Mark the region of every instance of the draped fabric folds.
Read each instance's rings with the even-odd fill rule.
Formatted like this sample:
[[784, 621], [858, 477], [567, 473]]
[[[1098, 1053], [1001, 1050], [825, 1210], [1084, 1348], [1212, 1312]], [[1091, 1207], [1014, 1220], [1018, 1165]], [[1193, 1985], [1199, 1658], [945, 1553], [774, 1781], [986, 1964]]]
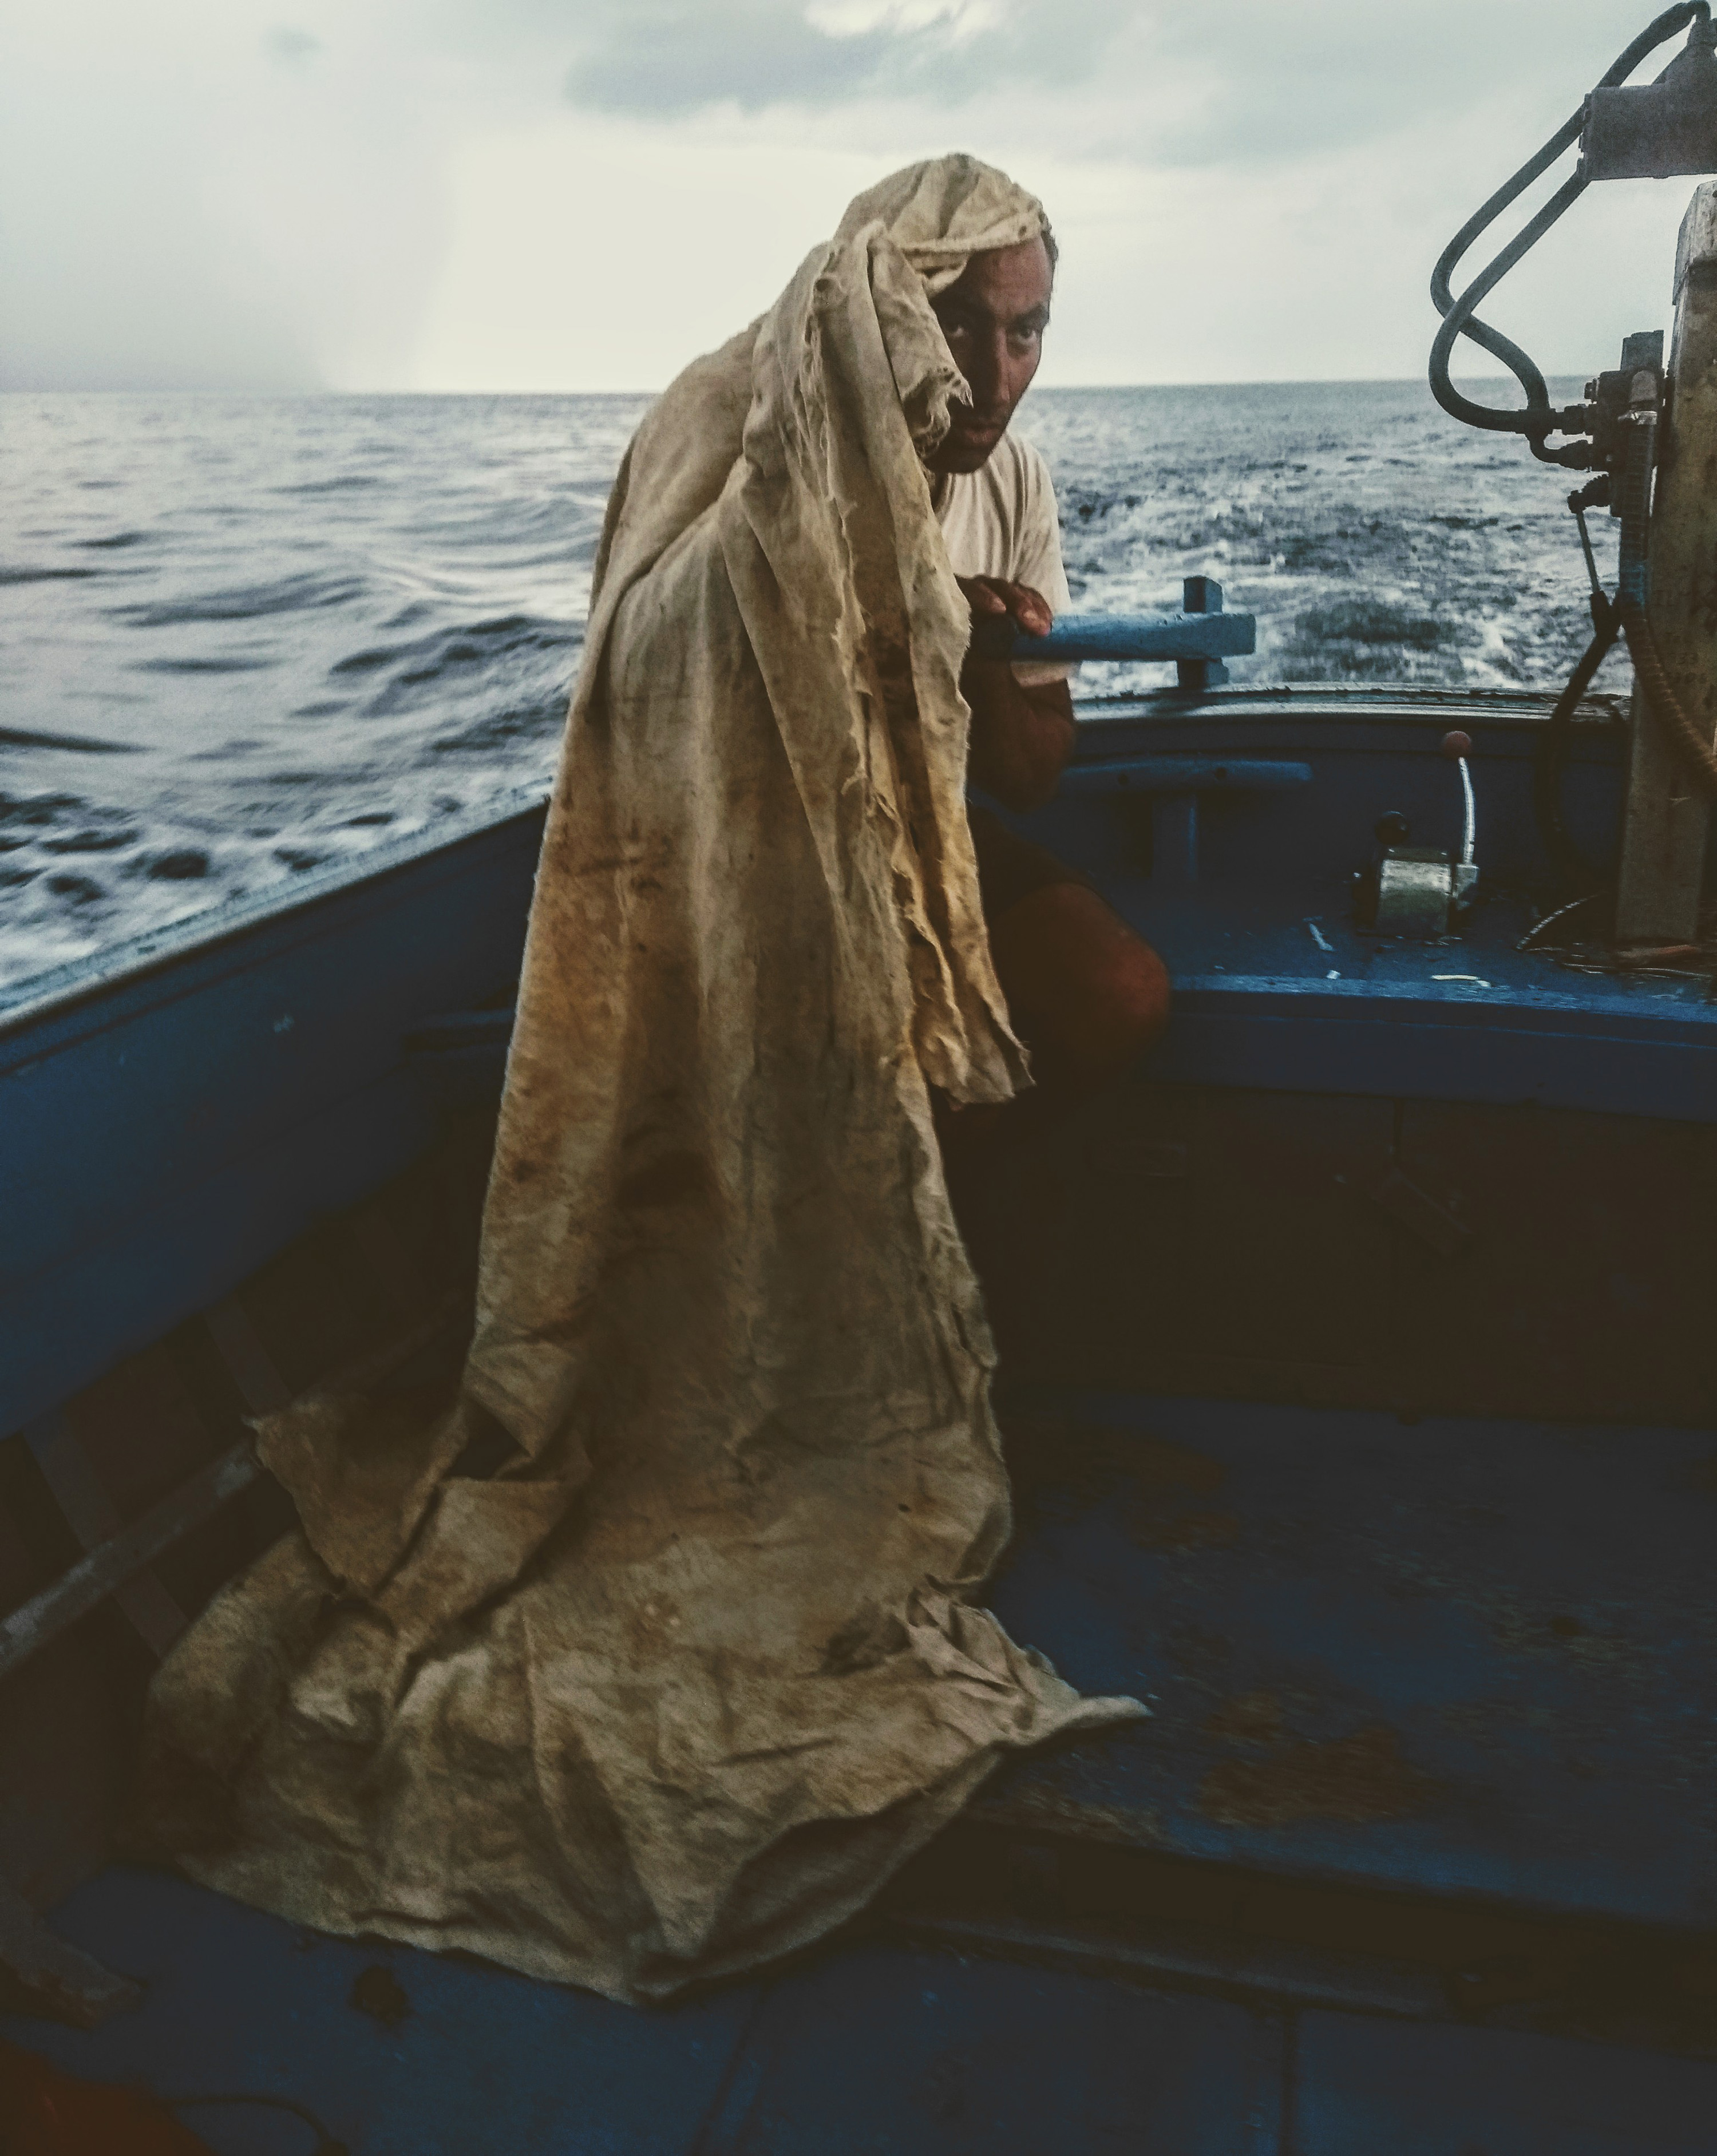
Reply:
[[[967, 612], [940, 540], [923, 460], [964, 390], [928, 300], [977, 251], [1018, 243], [1046, 228], [1036, 200], [971, 158], [918, 166], [861, 196], [760, 321], [681, 375], [638, 429], [613, 490], [585, 648], [541, 860], [483, 1235], [476, 1328], [456, 1404], [435, 1417], [383, 1398], [307, 1399], [260, 1426], [265, 1460], [296, 1498], [301, 1525], [220, 1595], [158, 1673], [145, 1740], [145, 1799], [157, 1841], [194, 1877], [311, 1925], [463, 1950], [637, 2001], [756, 1964], [814, 1938], [854, 1910], [954, 1813], [1007, 1749], [1143, 1712], [1128, 1700], [1082, 1700], [971, 1599], [1009, 1533], [1008, 1488], [988, 1402], [990, 1337], [944, 1188], [928, 1089], [970, 1102], [1005, 1100], [1026, 1080], [990, 961], [964, 807]], [[486, 1479], [462, 1471], [473, 1438], [504, 1439], [505, 1464]]]

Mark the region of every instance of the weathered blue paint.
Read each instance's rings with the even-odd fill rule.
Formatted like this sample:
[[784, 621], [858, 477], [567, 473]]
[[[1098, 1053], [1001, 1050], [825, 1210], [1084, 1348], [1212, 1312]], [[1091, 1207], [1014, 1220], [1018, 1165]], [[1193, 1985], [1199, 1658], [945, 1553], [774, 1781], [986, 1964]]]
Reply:
[[[1303, 1409], [1247, 1402], [1036, 1393], [1005, 1402], [1002, 1419], [1056, 1416], [1065, 1469], [1020, 1491], [1020, 1532], [990, 1599], [1015, 1637], [1041, 1650], [1082, 1691], [1134, 1692], [1153, 1707], [1153, 1721], [1003, 1769], [977, 1807], [1020, 1803], [1062, 1820], [1092, 1810], [1112, 1837], [1129, 1820], [1141, 1848], [1308, 1879], [1492, 1899], [1537, 1910], [1693, 1928], [1717, 1926], [1717, 1617], [1708, 1589], [1717, 1432], [1581, 1427]], [[1225, 1811], [1224, 1779], [1252, 1761], [1266, 1786], [1288, 1746], [1341, 1747], [1358, 1740], [1359, 1753], [1329, 1769], [1335, 1804], [1267, 1824], [1238, 1824]], [[1262, 1694], [1277, 1703], [1281, 1725], [1268, 1742], [1222, 1730], [1224, 1706]], [[1164, 1476], [1163, 1445], [1185, 1449]]]
[[1277, 790], [1310, 783], [1313, 774], [1308, 764], [1284, 758], [1222, 757], [1216, 755], [1141, 756], [1080, 762], [1067, 772], [1058, 789], [1062, 798], [1074, 799], [1085, 795], [1124, 792], [1152, 793], [1220, 791]]
[[1308, 2156], [1708, 2156], [1717, 2141], [1717, 2070], [1710, 2062], [1499, 2030], [1397, 2025], [1334, 2014], [1315, 2013], [1303, 2016], [1296, 2032], [1294, 2082], [1288, 2146]]
[[982, 624], [974, 640], [980, 656], [1075, 663], [1083, 661], [1210, 661], [1224, 656], [1251, 654], [1256, 648], [1256, 619], [1249, 614], [1180, 611], [1162, 615], [1062, 615], [1045, 636], [1031, 636], [1005, 624], [997, 630]]
[[[1256, 1087], [1272, 1091], [1543, 1106], [1708, 1123], [1717, 1106], [1717, 1008], [1705, 1003], [1699, 986], [1654, 998], [1641, 993], [1643, 983], [1618, 983], [1585, 996], [1537, 987], [1510, 991], [1493, 953], [1442, 948], [1420, 957], [1423, 975], [1409, 988], [1380, 978], [1331, 981], [1287, 973], [1203, 973], [1175, 978], [1175, 1024], [1145, 1068], [1154, 1081]], [[1488, 984], [1429, 978], [1433, 958], [1463, 971], [1476, 963]]]
[[540, 807], [491, 823], [473, 824], [442, 844], [404, 848], [290, 893], [186, 923], [44, 984], [29, 1004], [0, 1017], [0, 1431], [29, 1423], [116, 1360], [229, 1291], [321, 1214], [354, 1202], [422, 1153], [435, 1133], [434, 1108], [402, 1049], [412, 1022], [463, 998], [481, 1000], [516, 976], [541, 827]]
[[[1177, 685], [1181, 690], [1202, 694], [1228, 682], [1228, 669], [1216, 657], [1182, 658], [1177, 665]], [[1221, 583], [1206, 575], [1196, 574], [1183, 581], [1183, 609], [1190, 616], [1210, 617], [1223, 613], [1224, 597]], [[1252, 643], [1244, 647], [1248, 653], [1256, 647]]]
[[[291, 2096], [363, 2156], [1041, 2156], [1055, 2148], [1088, 2156], [1282, 2156], [1283, 2044], [1274, 2020], [1213, 1999], [1162, 1996], [1069, 1974], [871, 1945], [832, 1951], [799, 1970], [667, 2010], [640, 2011], [472, 1964], [388, 1945], [321, 1938], [177, 1881], [116, 1869], [84, 1887], [54, 1914], [60, 1934], [148, 1983], [143, 2006], [89, 2035], [13, 2019], [0, 2028], [74, 2072], [177, 2093], [239, 2090]], [[311, 2138], [303, 2123], [265, 2113], [196, 2112], [189, 2121], [230, 2156], [300, 2156]], [[380, 1964], [400, 1986], [411, 2010], [389, 2030], [350, 2005], [357, 1976]]]
[[[1009, 1627], [1083, 1688], [1146, 1695], [1155, 1718], [1124, 1733], [1012, 1765], [977, 1802], [979, 1820], [1101, 1818], [1103, 1834], [1190, 1864], [1664, 1928], [1717, 1927], [1717, 1625], [1704, 1589], [1717, 1436], [1691, 1430], [1574, 1429], [1064, 1393], [1007, 1404], [1068, 1425], [1067, 1471], [1022, 1486], [1019, 1541], [993, 1597]], [[484, 2147], [743, 2152], [1159, 2148], [1181, 2156], [1473, 2145], [1679, 2156], [1717, 2069], [1678, 2062], [1637, 2098], [1627, 2066], [1581, 2052], [1581, 2140], [1539, 2138], [1522, 2097], [1541, 2040], [1504, 2038], [1406, 2053], [1388, 2077], [1343, 2016], [1278, 2017], [1067, 1976], [866, 1947], [656, 2015], [399, 1949], [320, 1940], [174, 1882], [111, 1871], [75, 1895], [58, 1919], [67, 1937], [152, 1984], [143, 2010], [89, 2036], [16, 2022], [8, 2031], [94, 2075], [273, 2089], [306, 2100], [366, 2156]], [[1516, 948], [1540, 861], [1530, 805], [1530, 747], [1546, 700], [1319, 690], [1128, 699], [1086, 721], [1069, 784], [1028, 828], [1090, 875], [1171, 963], [1175, 1019], [1144, 1081], [1397, 1100], [1521, 1101], [1705, 1122], [1717, 1111], [1717, 1013], [1704, 983], [1573, 974]], [[534, 806], [153, 937], [47, 983], [0, 1022], [1, 1429], [18, 1427], [234, 1285], [315, 1219], [371, 1189], [429, 1143], [440, 1105], [498, 1093], [542, 814]], [[1476, 737], [1483, 896], [1462, 942], [1410, 947], [1356, 935], [1347, 889], [1384, 809], [1401, 809], [1421, 844], [1454, 843], [1460, 791], [1439, 744], [1455, 721]], [[1332, 1750], [1370, 1794], [1355, 1811], [1247, 1818], [1234, 1768]], [[1570, 824], [1595, 853], [1614, 826], [1618, 744], [1583, 725], [1567, 773]], [[379, 1958], [404, 1984], [413, 2015], [389, 2032], [347, 2005], [357, 1971]], [[286, 2156], [301, 2128], [199, 2118], [218, 2147]], [[1262, 1745], [1222, 1722], [1224, 1705], [1265, 1695], [1281, 1705], [1281, 1727]], [[1202, 1493], [1147, 1467], [1164, 1442], [1204, 1461]], [[1091, 1426], [1108, 1430], [1097, 1475], [1077, 1456]], [[1175, 862], [1164, 804], [1195, 814]]]
[[[1166, 956], [1176, 982], [1176, 1019], [1150, 1070], [1162, 1080], [1465, 1100], [1521, 1101], [1704, 1121], [1717, 1101], [1717, 1011], [1699, 982], [1621, 981], [1571, 974], [1512, 947], [1529, 917], [1509, 891], [1541, 872], [1530, 806], [1530, 743], [1546, 699], [1324, 690], [1226, 691], [1198, 706], [1172, 693], [1096, 707], [1062, 797], [1026, 827], [1083, 869]], [[28, 1003], [0, 1014], [0, 1430], [20, 1427], [171, 1324], [224, 1292], [312, 1220], [383, 1181], [428, 1143], [439, 1106], [494, 1097], [503, 1070], [505, 1024], [486, 1015], [475, 1036], [435, 1053], [423, 1026], [503, 992], [518, 963], [541, 821], [540, 806], [384, 850], [342, 870], [157, 932], [36, 983]], [[1476, 734], [1483, 896], [1465, 941], [1445, 947], [1382, 947], [1351, 933], [1346, 886], [1383, 808], [1402, 808], [1423, 843], [1458, 837], [1459, 786], [1437, 748], [1454, 716]], [[1110, 783], [1138, 767], [1248, 773], [1197, 793], [1196, 883], [1153, 874], [1151, 803], [1192, 798]], [[1617, 747], [1601, 728], [1583, 728], [1570, 767], [1569, 821], [1597, 850], [1615, 814]]]

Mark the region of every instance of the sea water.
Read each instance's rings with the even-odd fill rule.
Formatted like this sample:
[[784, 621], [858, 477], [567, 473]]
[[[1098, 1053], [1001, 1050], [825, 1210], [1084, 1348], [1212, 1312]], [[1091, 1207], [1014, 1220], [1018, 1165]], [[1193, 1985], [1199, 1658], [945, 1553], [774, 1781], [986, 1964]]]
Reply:
[[[13, 394], [0, 398], [0, 1004], [20, 998], [33, 976], [151, 928], [548, 783], [575, 667], [605, 495], [645, 397], [291, 398]], [[1257, 655], [1231, 663], [1234, 679], [1551, 685], [1565, 676], [1589, 633], [1585, 572], [1565, 497], [1574, 476], [1534, 462], [1518, 439], [1471, 433], [1441, 414], [1418, 382], [1036, 392], [1016, 422], [1046, 453], [1057, 483], [1071, 588], [1082, 611], [1158, 611], [1177, 604], [1184, 575], [1214, 573], [1231, 607], [1258, 616]], [[1108, 693], [1172, 678], [1162, 667], [1087, 667], [1081, 692]], [[1613, 569], [1612, 526], [1593, 519], [1602, 566]]]

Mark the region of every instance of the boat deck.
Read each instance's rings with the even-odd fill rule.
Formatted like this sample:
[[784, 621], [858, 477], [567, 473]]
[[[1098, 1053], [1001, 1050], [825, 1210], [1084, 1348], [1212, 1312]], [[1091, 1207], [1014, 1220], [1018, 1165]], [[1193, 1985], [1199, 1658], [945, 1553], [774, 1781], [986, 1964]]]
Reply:
[[1717, 1930], [1717, 1611], [1709, 1594], [1710, 1542], [1717, 1518], [1717, 1435], [1699, 1431], [1468, 1420], [1205, 1400], [1046, 1394], [1014, 1408], [1010, 1455], [1026, 1529], [990, 1598], [1013, 1635], [1042, 1650], [1082, 1691], [1142, 1696], [1154, 1719], [1004, 1771], [979, 1804], [1071, 1821], [1085, 1817], [1143, 1848], [1289, 1876], [1494, 1898], [1514, 1908]]
[[[356, 2156], [1036, 2156], [1063, 2146], [1108, 2156], [1701, 2156], [1710, 2149], [1717, 2064], [1509, 2030], [1267, 2006], [955, 1952], [867, 1941], [830, 1949], [790, 1973], [666, 2010], [639, 2011], [465, 1962], [379, 1943], [324, 1939], [162, 1875], [115, 1867], [80, 1889], [57, 1915], [65, 1936], [149, 1983], [145, 2005], [90, 2035], [13, 2018], [0, 2028], [68, 2071], [177, 2094], [273, 2094], [305, 2107]], [[314, 2133], [298, 2117], [237, 2107], [184, 2114], [220, 2156], [308, 2156]]]
[[[525, 2151], [1036, 2153], [1057, 2146], [1208, 2156], [1669, 2156], [1710, 2148], [1717, 2105], [1717, 1620], [1704, 1589], [1717, 1441], [1696, 1431], [1471, 1423], [1191, 1399], [1044, 1394], [1006, 1404], [1020, 1530], [992, 1599], [1010, 1627], [1082, 1687], [1144, 1697], [1151, 1722], [1009, 1766], [857, 1931], [782, 1972], [665, 2011], [636, 2011], [454, 1958], [317, 1937], [161, 1874], [112, 1866], [73, 1893], [53, 1917], [60, 1935], [148, 1987], [142, 2005], [88, 2034], [15, 2017], [0, 2029], [73, 2071], [177, 2092], [275, 2092], [306, 2105], [358, 2156]], [[234, 2156], [296, 2156], [310, 2129], [289, 2115], [239, 2110], [193, 2114], [195, 2128]]]
[[[1531, 737], [1544, 703], [1316, 691], [1116, 707], [1087, 728], [1072, 787], [1031, 824], [1172, 959], [1176, 1020], [1150, 1066], [995, 1175], [969, 1225], [1009, 1380], [1000, 1404], [1020, 1517], [995, 1606], [1082, 1689], [1143, 1696], [1151, 1721], [1008, 1766], [851, 1933], [789, 1969], [655, 2014], [383, 1943], [319, 1939], [162, 1875], [107, 1866], [135, 1707], [159, 1647], [285, 1519], [280, 1492], [260, 1482], [13, 1677], [0, 1743], [14, 1882], [67, 1938], [148, 1989], [93, 2033], [15, 2016], [0, 2029], [75, 2071], [172, 2090], [290, 2094], [359, 2156], [442, 2151], [1152, 2151], [1152, 2156], [1676, 2156], [1717, 2143], [1717, 1633], [1707, 1558], [1717, 1491], [1714, 1084], [1717, 1018], [1706, 968], [1619, 978], [1515, 950], [1531, 916]], [[14, 1250], [0, 1395], [0, 1559], [8, 1605], [21, 1604], [242, 1438], [241, 1414], [262, 1411], [465, 1296], [540, 815], [526, 809], [248, 915], [184, 927], [0, 1019]], [[1477, 729], [1483, 899], [1457, 943], [1380, 943], [1353, 932], [1348, 891], [1380, 810], [1400, 808], [1426, 843], [1451, 843], [1456, 781], [1436, 748], [1452, 718]], [[1195, 877], [1166, 857], [1144, 780], [1165, 758], [1257, 760], [1263, 780], [1199, 796]], [[1570, 820], [1596, 858], [1613, 824], [1616, 742], [1605, 720], [1581, 726], [1565, 788]], [[239, 2111], [194, 2114], [218, 2149], [292, 2156], [312, 2139], [301, 2119]]]

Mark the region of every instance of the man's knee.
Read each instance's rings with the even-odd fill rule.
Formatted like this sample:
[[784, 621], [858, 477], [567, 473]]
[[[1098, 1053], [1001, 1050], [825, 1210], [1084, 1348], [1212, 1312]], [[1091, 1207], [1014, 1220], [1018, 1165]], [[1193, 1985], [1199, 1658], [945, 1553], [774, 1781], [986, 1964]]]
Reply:
[[1113, 1082], [1133, 1068], [1160, 1036], [1168, 1021], [1170, 993], [1168, 973], [1156, 952], [1129, 932], [1108, 942], [1100, 952], [1089, 952], [1082, 971], [1080, 1020], [1059, 1043], [1065, 1075], [1082, 1090], [1096, 1090]]
[[1010, 909], [992, 931], [992, 946], [1005, 994], [1044, 1081], [1088, 1091], [1123, 1075], [1159, 1035], [1167, 1020], [1170, 995], [1167, 973], [1158, 956], [1088, 887], [1067, 883], [1043, 889]]
[[1108, 968], [1102, 995], [1103, 1006], [1108, 1015], [1111, 1057], [1119, 1069], [1129, 1067], [1154, 1044], [1168, 1022], [1171, 990], [1167, 970], [1156, 952], [1140, 939], [1131, 937], [1127, 945], [1116, 951]]

